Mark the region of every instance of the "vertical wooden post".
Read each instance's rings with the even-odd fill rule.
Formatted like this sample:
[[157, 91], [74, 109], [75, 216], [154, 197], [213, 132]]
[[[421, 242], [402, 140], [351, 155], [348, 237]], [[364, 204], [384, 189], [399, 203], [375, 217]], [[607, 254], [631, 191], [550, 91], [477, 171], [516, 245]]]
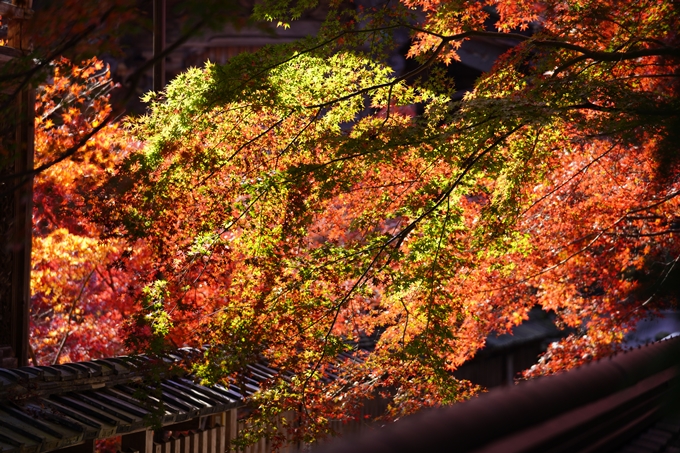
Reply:
[[209, 429], [203, 429], [196, 434], [198, 442], [198, 446], [194, 451], [194, 453], [211, 453], [209, 449], [210, 443], [209, 444], [208, 433]]
[[173, 453], [173, 448], [174, 440], [173, 438], [169, 438], [162, 446], [162, 453]]
[[184, 434], [180, 434], [179, 439], [180, 439], [181, 451], [183, 453], [192, 453], [192, 448], [194, 433], [190, 432], [185, 435]]
[[159, 57], [165, 48], [166, 28], [166, 0], [153, 0], [153, 56], [154, 60], [153, 73], [153, 90], [157, 92], [161, 91], [165, 84], [165, 57]]
[[226, 422], [227, 434], [227, 440], [226, 438], [227, 445], [227, 449], [230, 449], [232, 446], [232, 442], [238, 435], [238, 426], [237, 409], [232, 409], [227, 412]]
[[216, 453], [224, 453], [228, 451], [229, 447], [227, 439], [228, 437], [228, 431], [227, 426], [223, 425], [218, 425], [216, 428], [215, 443], [216, 441]]
[[14, 12], [15, 16], [8, 28], [8, 33], [7, 38], [9, 46], [22, 52], [30, 50], [30, 40], [26, 33], [24, 33], [24, 22], [32, 13], [32, 0], [13, 0], [9, 3], [14, 7]]
[[200, 442], [204, 442], [199, 447], [201, 451], [205, 451], [209, 453], [222, 453], [217, 451], [218, 445], [217, 439], [220, 428], [219, 424], [218, 426], [214, 426], [205, 430], [203, 437], [201, 437]]
[[130, 434], [123, 435], [121, 441], [121, 450], [125, 451], [128, 449], [142, 453], [154, 453], [153, 435], [154, 435], [153, 430], [147, 429], [147, 430]]
[[[12, 283], [13, 292], [12, 303], [12, 315], [11, 344], [14, 350], [19, 367], [28, 365], [30, 292], [30, 282], [32, 239], [33, 177], [23, 178], [23, 183], [14, 192], [15, 220], [12, 236], [14, 265]], [[16, 139], [18, 155], [14, 165], [16, 174], [25, 173], [33, 169], [34, 147], [34, 132], [35, 98], [34, 90], [27, 88], [20, 93], [17, 106], [19, 111], [19, 122], [17, 126]], [[17, 184], [22, 180], [16, 178]]]
[[[12, 86], [0, 93], [0, 104], [10, 106], [2, 112], [3, 120], [0, 129], [0, 358], [0, 366], [8, 367], [26, 365], [28, 361], [28, 322], [30, 298], [30, 270], [33, 178], [28, 174], [33, 168], [34, 112], [34, 93], [30, 86], [26, 86], [17, 94]], [[23, 32], [23, 23], [30, 15], [31, 0], [15, 0], [11, 5], [3, 2], [3, 10], [9, 10], [8, 45], [14, 54], [3, 60], [20, 57], [30, 46], [30, 42]]]
[[190, 439], [189, 445], [187, 449], [186, 448], [186, 453], [199, 453], [201, 445], [200, 442], [200, 430], [191, 430], [187, 435]]
[[504, 357], [505, 361], [505, 379], [502, 385], [506, 385], [509, 386], [514, 384], [515, 371], [514, 364], [514, 357], [512, 352], [508, 352]]

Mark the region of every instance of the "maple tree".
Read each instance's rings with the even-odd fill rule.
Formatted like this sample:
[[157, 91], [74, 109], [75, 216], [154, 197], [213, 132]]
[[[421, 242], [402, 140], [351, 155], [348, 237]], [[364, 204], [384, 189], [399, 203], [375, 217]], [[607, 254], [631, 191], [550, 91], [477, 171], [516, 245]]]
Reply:
[[[36, 87], [35, 170], [16, 175], [2, 175], [3, 193], [18, 188], [34, 177], [34, 223], [30, 354], [33, 365], [82, 360], [121, 354], [124, 350], [118, 329], [123, 316], [134, 309], [134, 283], [140, 270], [135, 267], [135, 257], [143, 254], [138, 246], [117, 240], [101, 241], [97, 225], [87, 219], [88, 206], [94, 201], [90, 194], [134, 143], [121, 136], [122, 129], [112, 121], [122, 115], [124, 103], [137, 91], [141, 75], [156, 59], [151, 59], [137, 69], [120, 85], [114, 87], [107, 67], [91, 55], [122, 56], [119, 37], [136, 32], [148, 25], [149, 19], [135, 7], [137, 2], [128, 0], [110, 0], [88, 4], [66, 0], [36, 3], [29, 20], [15, 18], [12, 13], [1, 19], [19, 39], [0, 40], [0, 45], [18, 46], [20, 52], [0, 66], [0, 87], [5, 95], [0, 101], [1, 139], [12, 137], [17, 120], [13, 98], [23, 90]], [[182, 30], [179, 39], [168, 43], [168, 53], [202, 28], [243, 21], [236, 6], [220, 1], [221, 10], [215, 11], [216, 2], [184, 2], [190, 8], [181, 15]], [[117, 90], [116, 101], [111, 105], [110, 93]], [[3, 160], [12, 154], [11, 149], [3, 150]]]
[[[128, 288], [135, 280], [134, 257], [131, 253], [125, 268], [115, 265], [129, 248], [122, 240], [101, 241], [99, 227], [87, 219], [86, 213], [92, 201], [90, 193], [107, 178], [134, 143], [124, 139], [120, 125], [111, 123], [99, 130], [95, 138], [88, 138], [72, 159], [64, 159], [50, 166], [36, 176], [34, 184], [34, 219], [32, 258], [31, 348], [34, 365], [79, 361], [108, 356], [121, 355], [124, 351], [118, 328], [126, 314], [133, 310], [134, 303]], [[52, 63], [53, 75], [52, 83], [39, 87], [36, 103], [35, 136], [35, 166], [53, 162], [86, 137], [110, 115], [111, 107], [107, 99], [114, 86], [107, 67], [99, 60], [92, 58], [78, 66], [63, 58]]]
[[[83, 64], [94, 56], [114, 58], [123, 58], [124, 52], [120, 40], [121, 36], [144, 34], [151, 26], [151, 16], [140, 9], [146, 3], [135, 0], [105, 0], [89, 3], [72, 0], [59, 0], [44, 2], [39, 0], [35, 2], [16, 2], [20, 9], [2, 8], [8, 11], [0, 20], [6, 33], [11, 30], [6, 39], [0, 39], [0, 46], [10, 46], [15, 48], [11, 58], [0, 65], [0, 85], [4, 94], [0, 106], [0, 115], [5, 126], [0, 137], [6, 138], [18, 120], [12, 109], [15, 98], [24, 90], [34, 88], [50, 80], [53, 64], [64, 57], [77, 64]], [[244, 8], [236, 2], [220, 0], [183, 0], [174, 16], [179, 25], [179, 37], [167, 43], [164, 51], [142, 63], [128, 74], [119, 90], [112, 114], [92, 130], [90, 134], [60, 155], [25, 175], [19, 175], [22, 179], [12, 185], [22, 184], [45, 169], [77, 153], [86, 140], [107, 124], [122, 115], [127, 101], [136, 94], [145, 71], [150, 70], [157, 59], [164, 58], [193, 36], [208, 28], [220, 27], [227, 23], [239, 26], [245, 23]], [[32, 10], [23, 11], [28, 3], [32, 4]], [[176, 2], [169, 2], [174, 7]]]
[[[161, 92], [147, 95], [151, 113], [130, 123], [131, 131], [146, 145], [128, 156], [117, 174], [100, 190], [116, 193], [97, 215], [110, 236], [147, 241], [154, 269], [145, 283], [142, 309], [128, 325], [130, 347], [145, 351], [172, 343], [210, 346], [194, 370], [208, 379], [243, 371], [248, 363], [263, 358], [286, 373], [258, 395], [262, 415], [303, 407], [298, 425], [304, 437], [325, 429], [328, 418], [350, 418], [362, 399], [391, 388], [390, 417], [397, 417], [425, 406], [449, 403], [467, 397], [474, 388], [451, 377], [451, 372], [476, 353], [490, 332], [502, 333], [526, 319], [528, 310], [537, 304], [555, 313], [558, 324], [574, 332], [552, 347], [528, 376], [562, 370], [614, 351], [637, 320], [676, 298], [673, 282], [680, 251], [675, 241], [678, 186], [676, 142], [678, 115], [678, 11], [672, 2], [540, 1], [411, 1], [370, 8], [337, 6], [317, 37], [237, 57], [225, 65], [188, 70]], [[458, 46], [472, 37], [518, 41], [459, 103], [451, 100], [456, 87], [440, 65], [456, 59]], [[391, 48], [392, 31], [406, 27], [414, 34], [409, 54], [420, 65], [399, 77], [383, 64]], [[311, 5], [272, 0], [256, 7], [255, 15], [285, 24]], [[378, 337], [374, 351], [355, 351], [357, 360], [338, 364], [338, 353], [350, 350], [362, 335]], [[494, 31], [486, 28], [493, 7], [498, 14]], [[409, 114], [412, 105], [422, 106], [422, 115]], [[325, 374], [339, 376], [328, 383]]]
[[[34, 292], [31, 322], [31, 343], [28, 349], [33, 364], [50, 364], [65, 360], [75, 360], [88, 357], [88, 342], [94, 351], [111, 352], [117, 349], [105, 346], [114, 336], [106, 328], [105, 316], [97, 318], [98, 327], [90, 326], [92, 334], [77, 347], [73, 340], [82, 340], [83, 327], [92, 323], [93, 313], [85, 308], [73, 289], [83, 283], [81, 295], [91, 296], [85, 289], [83, 270], [91, 261], [98, 262], [102, 251], [88, 235], [90, 228], [81, 222], [82, 214], [77, 211], [79, 190], [87, 190], [85, 181], [94, 182], [94, 168], [109, 159], [90, 143], [78, 162], [66, 160], [97, 130], [106, 129], [105, 117], [111, 110], [102, 102], [108, 85], [100, 63], [85, 60], [83, 68], [70, 68], [61, 55], [68, 54], [79, 59], [92, 52], [92, 44], [108, 51], [105, 36], [119, 24], [99, 22], [99, 16], [113, 4], [107, 2], [62, 9], [68, 2], [53, 2], [28, 21], [22, 11], [3, 7], [2, 25], [12, 38], [1, 43], [15, 48], [11, 59], [4, 59], [0, 67], [0, 90], [3, 94], [0, 100], [0, 148], [3, 171], [0, 180], [3, 200], [11, 196], [12, 191], [31, 182], [32, 176], [45, 170], [37, 179], [35, 192], [37, 207], [35, 219], [39, 224], [34, 236], [34, 268], [32, 287]], [[45, 80], [50, 75], [56, 79], [38, 90], [35, 153], [36, 170], [17, 174], [8, 173], [5, 164], [12, 168], [17, 157], [12, 137], [19, 122], [28, 120], [15, 112], [17, 95]], [[103, 131], [101, 145], [106, 147], [108, 131]], [[112, 9], [104, 14], [120, 20], [121, 14], [111, 16]], [[71, 81], [66, 73], [73, 75], [73, 85], [67, 86]], [[103, 34], [92, 33], [98, 27]], [[64, 21], [54, 21], [57, 16]]]
[[[181, 345], [210, 346], [193, 370], [207, 380], [235, 375], [262, 358], [282, 373], [255, 396], [254, 426], [288, 410], [297, 410], [298, 420], [287, 429], [307, 441], [328, 430], [328, 420], [355, 417], [363, 399], [380, 394], [391, 398], [388, 416], [394, 419], [427, 406], [451, 403], [467, 397], [477, 389], [453, 378], [451, 372], [476, 353], [491, 332], [502, 333], [522, 322], [535, 304], [555, 313], [558, 324], [574, 332], [548, 350], [527, 377], [564, 370], [615, 351], [636, 321], [677, 300], [678, 221], [678, 28], [678, 6], [672, 1], [405, 1], [365, 9], [334, 3], [319, 36], [237, 57], [225, 65], [188, 70], [160, 92], [147, 95], [151, 113], [128, 122], [128, 130], [144, 146], [132, 147], [119, 163], [92, 150], [92, 181], [86, 217], [76, 226], [50, 220], [37, 242], [37, 251], [70, 241], [68, 249], [83, 251], [74, 260], [74, 275], [57, 284], [75, 302], [82, 290], [109, 302], [116, 291], [96, 287], [91, 259], [118, 264], [128, 300], [127, 347], [136, 352], [158, 351]], [[442, 66], [456, 59], [459, 46], [470, 38], [518, 41], [460, 101], [452, 101], [456, 87]], [[383, 63], [393, 48], [393, 32], [403, 27], [414, 35], [409, 54], [419, 65], [399, 77]], [[286, 25], [314, 4], [276, 0], [257, 5], [254, 15]], [[61, 198], [84, 205], [80, 183], [60, 188]], [[366, 335], [377, 339], [375, 349], [356, 351], [355, 344]], [[46, 261], [37, 277], [49, 288], [51, 275]], [[58, 338], [46, 341], [46, 357], [59, 349]], [[45, 137], [68, 132], [46, 125]], [[353, 360], [338, 360], [338, 356], [353, 350]], [[88, 244], [94, 232], [106, 242]], [[56, 300], [44, 291], [41, 304]], [[496, 12], [494, 31], [487, 25]]]

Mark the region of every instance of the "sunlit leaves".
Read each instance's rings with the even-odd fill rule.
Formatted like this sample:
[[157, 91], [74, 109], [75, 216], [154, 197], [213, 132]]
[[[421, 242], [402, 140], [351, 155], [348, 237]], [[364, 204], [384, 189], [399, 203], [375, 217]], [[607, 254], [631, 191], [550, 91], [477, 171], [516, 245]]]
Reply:
[[[152, 248], [158, 272], [168, 277], [166, 300], [174, 323], [170, 338], [210, 344], [214, 351], [197, 369], [209, 376], [236, 373], [249, 358], [259, 356], [300, 378], [273, 383], [257, 400], [286, 410], [303, 403], [314, 414], [298, 422], [313, 432], [324, 432], [323, 421], [338, 408], [320, 384], [323, 370], [333, 368], [339, 352], [363, 336], [377, 336], [377, 348], [327, 386], [353, 402], [381, 388], [397, 388], [389, 414], [395, 418], [423, 406], [457, 401], [471, 390], [449, 374], [478, 351], [489, 332], [505, 332], [526, 320], [529, 309], [537, 303], [556, 314], [558, 325], [578, 330], [565, 340], [564, 351], [581, 351], [581, 358], [559, 359], [553, 350], [533, 373], [556, 371], [613, 349], [637, 317], [631, 297], [643, 287], [633, 282], [657, 249], [632, 245], [648, 236], [622, 236], [618, 229], [628, 212], [644, 200], [657, 198], [653, 160], [654, 134], [664, 128], [648, 113], [651, 99], [663, 100], [671, 113], [675, 89], [652, 83], [644, 87], [623, 77], [641, 75], [639, 61], [594, 63], [557, 42], [552, 49], [541, 33], [502, 59], [459, 103], [451, 103], [452, 87], [444, 72], [432, 67], [427, 78], [406, 83], [365, 53], [307, 41], [308, 53], [291, 44], [236, 58], [227, 65], [188, 71], [153, 102], [151, 114], [131, 124], [133, 132], [147, 143], [145, 152], [130, 155], [123, 176], [143, 183], [124, 193], [125, 202], [110, 214], [128, 223], [143, 222], [144, 227], [122, 230], [132, 239], [143, 236]], [[428, 13], [409, 53], [429, 66], [431, 52], [447, 63], [461, 42], [454, 34], [483, 29], [488, 12], [477, 3], [439, 2], [422, 6]], [[502, 6], [500, 28], [526, 27], [543, 10], [532, 5]], [[421, 104], [423, 115], [405, 114], [404, 105]], [[623, 249], [629, 263], [622, 267], [616, 258]], [[619, 176], [605, 173], [615, 163]]]
[[[83, 360], [122, 353], [123, 341], [118, 331], [126, 311], [132, 310], [133, 301], [126, 293], [132, 276], [116, 265], [117, 260], [126, 253], [131, 258], [137, 254], [118, 239], [100, 240], [100, 228], [88, 219], [88, 212], [99, 200], [94, 197], [94, 189], [111, 175], [123, 156], [125, 144], [132, 144], [122, 139], [120, 129], [115, 125], [108, 125], [76, 151], [72, 158], [60, 161], [37, 176], [34, 187], [34, 225], [31, 284], [32, 295], [31, 318], [31, 340], [33, 360], [40, 364]], [[35, 153], [36, 166], [57, 161], [61, 155], [78, 143], [109, 114], [108, 93], [112, 86], [108, 68], [99, 60], [93, 59], [76, 66], [64, 59], [54, 63], [53, 82], [40, 87], [36, 106]], [[131, 261], [127, 270], [134, 267]]]
[[[125, 327], [130, 347], [137, 351], [183, 345], [211, 346], [194, 370], [207, 380], [236, 375], [254, 361], [264, 359], [284, 373], [256, 397], [261, 418], [294, 410], [301, 415], [287, 428], [302, 440], [327, 433], [329, 418], [346, 419], [364, 398], [391, 391], [390, 417], [397, 418], [425, 406], [449, 403], [468, 397], [475, 388], [453, 378], [451, 372], [475, 354], [490, 333], [504, 333], [523, 322], [532, 306], [542, 305], [570, 335], [552, 346], [531, 375], [561, 371], [616, 349], [628, 329], [651, 309], [672, 302], [678, 255], [678, 163], [674, 128], [677, 124], [677, 12], [666, 2], [477, 2], [432, 0], [333, 12], [320, 37], [239, 56], [222, 66], [210, 64], [181, 74], [161, 93], [148, 94], [149, 114], [128, 121], [128, 130], [144, 144], [126, 143], [127, 154], [103, 155], [108, 134], [82, 152], [95, 167], [78, 166], [96, 179], [96, 202], [74, 188], [88, 185], [67, 176], [51, 190], [91, 214], [63, 234], [47, 228], [35, 249], [70, 250], [75, 274], [61, 286], [84, 282], [92, 265], [79, 261], [85, 244], [94, 244], [86, 253], [110, 253], [98, 269], [121, 269], [131, 316]], [[462, 42], [473, 37], [498, 42], [510, 37], [519, 45], [502, 56], [471, 92], [461, 96], [438, 62], [451, 62]], [[81, 82], [57, 99], [68, 99], [59, 115], [47, 114], [40, 126], [55, 137], [54, 146], [93, 126], [106, 103], [91, 104]], [[392, 45], [391, 32], [401, 26], [414, 36], [409, 54], [421, 64], [403, 79], [381, 62]], [[313, 4], [273, 2], [257, 7], [262, 18], [285, 22]], [[340, 354], [370, 335], [377, 342], [374, 351], [354, 352], [359, 360], [339, 360]], [[489, 31], [494, 10], [499, 13], [498, 34]], [[504, 35], [518, 28], [534, 35]], [[99, 235], [109, 237], [109, 242], [89, 242]], [[92, 71], [87, 81], [104, 77]]]

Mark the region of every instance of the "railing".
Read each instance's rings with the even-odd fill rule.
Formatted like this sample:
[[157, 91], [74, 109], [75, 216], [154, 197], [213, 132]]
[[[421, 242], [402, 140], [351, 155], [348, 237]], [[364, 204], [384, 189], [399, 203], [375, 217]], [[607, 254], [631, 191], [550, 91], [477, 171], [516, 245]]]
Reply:
[[227, 426], [216, 425], [215, 427], [201, 430], [194, 430], [176, 435], [164, 443], [153, 443], [153, 453], [223, 453], [228, 450], [227, 439]]
[[384, 429], [360, 436], [340, 439], [319, 449], [317, 453], [417, 453], [421, 452], [520, 453], [570, 453], [619, 452], [665, 452], [678, 451], [680, 440], [680, 338], [673, 338], [597, 361], [568, 372], [493, 390], [472, 400], [444, 408], [429, 410], [401, 420]]
[[[264, 437], [250, 445], [240, 448], [233, 445], [233, 441], [243, 430], [247, 429], [247, 419], [237, 420], [237, 408], [228, 411], [213, 415], [192, 423], [206, 426], [190, 429], [188, 424], [180, 424], [165, 427], [163, 431], [157, 432], [150, 430], [124, 435], [122, 439], [121, 453], [270, 453], [273, 449], [272, 441]], [[359, 419], [351, 422], [331, 421], [331, 427], [337, 435], [358, 434], [371, 429], [373, 425], [366, 421], [381, 415], [385, 412], [387, 401], [380, 399], [367, 400], [363, 406]], [[311, 446], [293, 442], [285, 443], [277, 450], [281, 453], [292, 453], [307, 449]], [[274, 425], [283, 432], [285, 422], [291, 423], [294, 418], [292, 413], [287, 413], [280, 416], [274, 421]], [[86, 445], [81, 449], [91, 451], [92, 446]], [[168, 436], [159, 441], [158, 436]]]

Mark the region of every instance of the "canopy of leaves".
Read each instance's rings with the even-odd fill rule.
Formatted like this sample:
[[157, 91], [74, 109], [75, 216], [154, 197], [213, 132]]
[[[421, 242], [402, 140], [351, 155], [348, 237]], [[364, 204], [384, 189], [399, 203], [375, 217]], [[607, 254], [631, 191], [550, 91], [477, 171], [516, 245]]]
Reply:
[[[130, 294], [136, 278], [135, 259], [138, 255], [122, 239], [100, 241], [100, 227], [87, 219], [87, 212], [91, 210], [93, 190], [107, 180], [128, 151], [136, 144], [123, 138], [121, 126], [105, 123], [95, 137], [85, 138], [110, 115], [109, 93], [114, 87], [107, 68], [97, 59], [86, 60], [82, 65], [75, 65], [63, 58], [51, 64], [53, 75], [51, 83], [41, 86], [37, 94], [35, 128], [35, 166], [51, 165], [35, 177], [31, 287], [32, 296], [31, 319], [31, 345], [33, 365], [41, 365], [84, 360], [121, 354], [124, 350], [118, 330], [123, 318], [134, 309], [134, 298]], [[72, 159], [58, 159], [73, 146], [79, 149]], [[124, 267], [119, 264], [122, 255], [128, 256]], [[84, 139], [84, 147], [77, 146]]]
[[[170, 83], [164, 91], [147, 95], [151, 113], [128, 122], [128, 132], [144, 144], [131, 150], [98, 190], [88, 215], [110, 242], [139, 248], [144, 270], [126, 283], [139, 308], [126, 323], [128, 347], [141, 352], [182, 344], [210, 346], [194, 370], [208, 380], [235, 374], [255, 360], [264, 359], [283, 373], [256, 397], [262, 421], [274, 414], [304, 408], [289, 429], [306, 440], [328, 431], [328, 420], [355, 416], [362, 398], [389, 393], [391, 419], [428, 406], [451, 403], [469, 396], [474, 389], [450, 374], [482, 346], [488, 333], [502, 333], [522, 322], [535, 304], [553, 312], [559, 324], [574, 333], [550, 349], [528, 376], [560, 371], [613, 351], [638, 319], [677, 300], [678, 221], [679, 13], [676, 1], [509, 1], [406, 0], [374, 7], [334, 5], [318, 37], [237, 57], [225, 65], [191, 69]], [[454, 101], [455, 84], [444, 71], [465, 39], [518, 41], [461, 101]], [[414, 38], [408, 54], [418, 67], [399, 77], [384, 63], [397, 29], [408, 29]], [[272, 0], [255, 9], [263, 19], [287, 23], [312, 4]], [[377, 338], [373, 351], [354, 351], [355, 360], [339, 363], [338, 353], [349, 351], [364, 337]], [[83, 267], [75, 280], [83, 282], [89, 271]]]

